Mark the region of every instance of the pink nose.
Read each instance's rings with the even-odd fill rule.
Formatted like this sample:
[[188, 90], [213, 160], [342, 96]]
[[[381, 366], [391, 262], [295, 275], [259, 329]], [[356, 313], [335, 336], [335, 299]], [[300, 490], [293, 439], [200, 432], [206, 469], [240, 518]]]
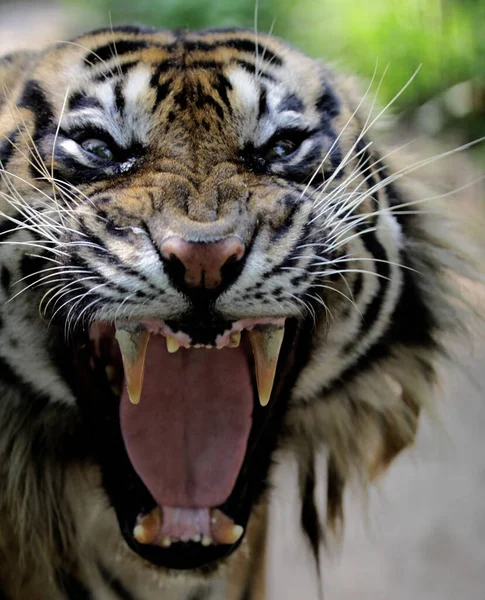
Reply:
[[245, 246], [239, 238], [233, 236], [217, 242], [189, 242], [178, 236], [172, 236], [163, 241], [160, 248], [162, 256], [167, 262], [167, 267], [179, 261], [185, 270], [183, 277], [185, 285], [191, 288], [198, 288], [215, 289], [222, 285], [226, 276], [230, 277], [229, 271], [231, 266], [239, 262], [245, 254]]

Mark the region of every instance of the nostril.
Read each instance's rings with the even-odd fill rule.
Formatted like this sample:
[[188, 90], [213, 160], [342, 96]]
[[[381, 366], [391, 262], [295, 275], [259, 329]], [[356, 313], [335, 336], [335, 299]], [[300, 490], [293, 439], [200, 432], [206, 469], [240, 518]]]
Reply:
[[180, 258], [173, 253], [165, 254], [162, 251], [162, 255], [166, 261], [169, 266], [171, 272], [175, 277], [183, 279], [185, 276], [186, 268], [184, 264]]
[[245, 246], [241, 240], [234, 236], [215, 242], [191, 242], [177, 236], [173, 236], [163, 241], [160, 248], [161, 254], [165, 261], [165, 267], [168, 273], [179, 287], [215, 289], [230, 284], [240, 271], [242, 259], [245, 253]]

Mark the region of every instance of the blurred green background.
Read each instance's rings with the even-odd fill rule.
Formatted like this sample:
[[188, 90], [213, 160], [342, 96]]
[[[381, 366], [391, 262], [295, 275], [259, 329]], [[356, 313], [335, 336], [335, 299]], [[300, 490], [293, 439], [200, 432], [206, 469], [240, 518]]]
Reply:
[[[485, 0], [284, 0], [260, 0], [257, 9], [257, 26], [259, 31], [269, 32], [286, 39], [312, 56], [325, 58], [348, 72], [355, 73], [369, 80], [378, 64], [378, 77], [388, 68], [380, 88], [380, 101], [385, 104], [396, 94], [418, 67], [422, 65], [418, 75], [411, 85], [396, 101], [394, 111], [404, 123], [430, 136], [447, 136], [465, 142], [485, 136]], [[76, 8], [79, 15], [76, 26], [79, 31], [101, 25], [134, 22], [169, 28], [190, 28], [240, 26], [255, 28], [256, 0], [61, 0], [61, 4]], [[485, 160], [485, 149], [482, 143], [473, 153], [477, 160]]]

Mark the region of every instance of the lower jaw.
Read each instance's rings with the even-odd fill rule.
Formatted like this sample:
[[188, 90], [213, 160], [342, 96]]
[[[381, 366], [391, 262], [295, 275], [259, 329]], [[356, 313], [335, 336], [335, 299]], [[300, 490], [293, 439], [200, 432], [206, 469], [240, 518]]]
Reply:
[[[204, 546], [196, 542], [176, 542], [165, 548], [159, 545], [139, 543], [133, 535], [139, 516], [150, 513], [158, 505], [135, 471], [128, 457], [121, 434], [119, 418], [119, 399], [110, 390], [107, 382], [101, 386], [95, 384], [103, 378], [93, 378], [86, 366], [89, 362], [88, 348], [74, 355], [75, 367], [74, 379], [81, 380], [81, 392], [76, 384], [85, 431], [89, 432], [89, 444], [96, 460], [100, 464], [104, 486], [118, 519], [122, 534], [129, 547], [142, 558], [157, 566], [170, 569], [210, 571], [236, 550], [242, 541], [243, 536], [234, 543]], [[258, 402], [254, 402], [253, 424], [249, 437], [246, 455], [234, 488], [225, 502], [217, 508], [239, 525], [246, 528], [253, 507], [260, 499], [266, 487], [266, 481], [272, 454], [277, 445], [290, 390], [294, 384], [299, 369], [309, 349], [302, 341], [306, 337], [301, 335], [306, 326], [289, 321], [282, 350], [285, 361], [278, 369], [274, 393], [269, 406], [261, 407]], [[257, 397], [256, 386], [254, 382], [255, 399]]]

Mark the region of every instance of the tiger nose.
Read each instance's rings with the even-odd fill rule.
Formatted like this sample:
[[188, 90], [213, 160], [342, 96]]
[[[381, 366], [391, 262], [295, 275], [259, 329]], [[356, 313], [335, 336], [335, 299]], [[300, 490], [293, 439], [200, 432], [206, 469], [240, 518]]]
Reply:
[[191, 242], [177, 236], [172, 236], [163, 241], [160, 247], [161, 254], [165, 261], [165, 267], [168, 273], [181, 288], [204, 288], [210, 290], [225, 287], [234, 281], [242, 267], [242, 259], [245, 254], [245, 246], [239, 238], [234, 236], [215, 242]]

